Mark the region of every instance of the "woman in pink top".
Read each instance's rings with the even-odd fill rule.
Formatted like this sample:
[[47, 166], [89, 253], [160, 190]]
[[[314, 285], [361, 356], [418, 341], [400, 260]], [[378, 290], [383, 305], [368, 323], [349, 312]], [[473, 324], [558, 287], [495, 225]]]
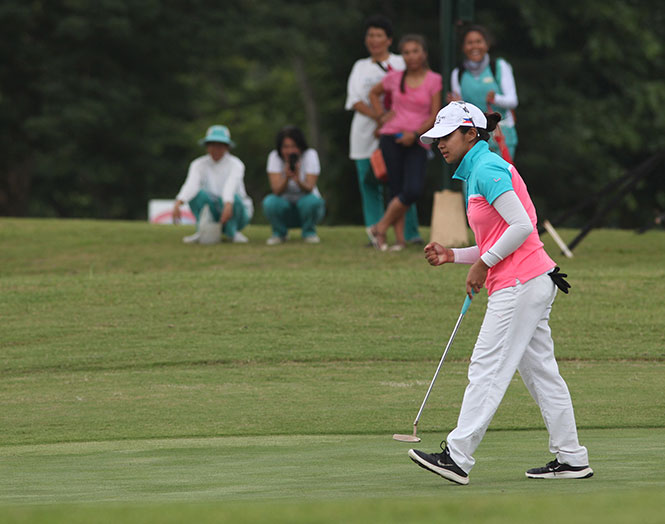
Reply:
[[[381, 221], [366, 229], [374, 246], [382, 251], [387, 251], [386, 234], [389, 227], [394, 226], [397, 243], [390, 249], [396, 251], [404, 248], [404, 221], [407, 210], [423, 194], [428, 146], [419, 143], [418, 136], [432, 126], [435, 116], [441, 105], [442, 77], [428, 68], [425, 39], [419, 35], [407, 35], [400, 40], [399, 48], [406, 65], [405, 71], [391, 71], [370, 92], [370, 101], [378, 118], [380, 139], [379, 144], [387, 167], [390, 193], [390, 201]], [[391, 111], [385, 111], [380, 98], [384, 93], [390, 95], [392, 102]]]
[[588, 459], [587, 449], [579, 444], [572, 403], [567, 386], [558, 369], [549, 324], [549, 316], [558, 287], [567, 293], [570, 286], [543, 248], [536, 229], [536, 213], [525, 184], [514, 166], [489, 150], [487, 140], [501, 118], [498, 113], [485, 114], [471, 103], [452, 102], [440, 111], [432, 128], [420, 137], [423, 143], [435, 143], [447, 163], [458, 164], [454, 177], [467, 182], [467, 215], [478, 245], [461, 249], [449, 249], [433, 241], [425, 247], [426, 258], [433, 267], [448, 263], [471, 264], [466, 281], [466, 290], [470, 297], [487, 285], [489, 298], [484, 320], [472, 354], [468, 372], [469, 383], [465, 392], [456, 428], [449, 433], [440, 454], [409, 450], [409, 457], [420, 466], [458, 484], [469, 484], [468, 475], [475, 462], [473, 455], [517, 370], [540, 409], [550, 437], [549, 448], [555, 459], [544, 466], [526, 470], [527, 478], [554, 479], [587, 478], [593, 475]]

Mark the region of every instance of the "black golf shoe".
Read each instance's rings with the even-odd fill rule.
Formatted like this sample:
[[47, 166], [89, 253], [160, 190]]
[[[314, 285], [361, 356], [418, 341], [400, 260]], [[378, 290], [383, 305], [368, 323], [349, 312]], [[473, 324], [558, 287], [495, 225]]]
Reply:
[[441, 444], [442, 452], [438, 453], [428, 454], [418, 450], [410, 449], [408, 454], [412, 461], [421, 467], [439, 475], [448, 480], [457, 484], [466, 485], [469, 483], [468, 474], [461, 469], [452, 459], [447, 448]]
[[578, 479], [593, 477], [593, 471], [588, 465], [584, 466], [573, 466], [566, 464], [561, 464], [556, 459], [548, 463], [543, 467], [533, 468], [526, 471], [526, 476], [529, 478], [540, 479]]

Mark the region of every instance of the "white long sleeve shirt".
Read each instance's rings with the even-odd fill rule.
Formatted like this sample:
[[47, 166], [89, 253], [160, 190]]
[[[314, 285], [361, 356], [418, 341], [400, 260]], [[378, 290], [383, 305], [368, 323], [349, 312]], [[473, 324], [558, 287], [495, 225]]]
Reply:
[[[301, 155], [299, 177], [300, 181], [304, 183], [308, 175], [313, 175], [317, 176], [317, 181], [321, 170], [319, 157], [317, 152], [314, 148], [309, 148]], [[286, 166], [283, 160], [280, 156], [277, 150], [272, 150], [268, 157], [266, 169], [268, 173], [276, 173], [286, 178]], [[280, 196], [286, 198], [289, 202], [294, 203], [307, 194], [301, 188], [296, 181], [289, 180], [285, 190]], [[320, 197], [321, 195], [316, 184], [310, 194]]]
[[[402, 56], [391, 53], [388, 59], [380, 65], [373, 61], [371, 57], [360, 59], [355, 62], [347, 82], [347, 97], [345, 103], [345, 110], [353, 110], [353, 106], [358, 102], [363, 102], [370, 106], [369, 91], [384, 78], [389, 68], [395, 70], [404, 70], [406, 66]], [[352, 160], [368, 159], [378, 147], [378, 140], [374, 135], [377, 125], [373, 119], [355, 110], [352, 121], [350, 133], [349, 156]]]
[[249, 216], [253, 217], [253, 203], [247, 194], [244, 182], [245, 167], [243, 162], [235, 156], [227, 152], [218, 162], [214, 161], [211, 156], [207, 154], [198, 158], [191, 162], [186, 179], [175, 199], [185, 202], [189, 202], [202, 190], [221, 198], [223, 203], [233, 203], [235, 195], [239, 195]]
[[514, 191], [507, 191], [495, 199], [493, 206], [509, 226], [496, 243], [481, 255], [478, 245], [465, 248], [453, 248], [454, 262], [464, 264], [473, 264], [481, 257], [487, 266], [492, 267], [514, 252], [527, 238], [532, 232], [534, 227], [524, 207]]

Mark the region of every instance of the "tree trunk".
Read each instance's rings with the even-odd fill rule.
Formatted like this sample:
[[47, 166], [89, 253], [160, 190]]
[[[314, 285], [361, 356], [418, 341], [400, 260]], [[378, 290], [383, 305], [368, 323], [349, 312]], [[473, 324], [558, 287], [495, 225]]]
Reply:
[[294, 56], [292, 60], [296, 81], [299, 87], [303, 101], [305, 112], [307, 127], [309, 134], [310, 144], [319, 154], [323, 161], [326, 156], [325, 147], [321, 138], [321, 131], [319, 125], [318, 112], [313, 90], [305, 69], [302, 58], [298, 56]]
[[31, 163], [28, 159], [19, 164], [11, 166], [5, 174], [4, 180], [0, 180], [0, 216], [25, 216], [30, 193]]

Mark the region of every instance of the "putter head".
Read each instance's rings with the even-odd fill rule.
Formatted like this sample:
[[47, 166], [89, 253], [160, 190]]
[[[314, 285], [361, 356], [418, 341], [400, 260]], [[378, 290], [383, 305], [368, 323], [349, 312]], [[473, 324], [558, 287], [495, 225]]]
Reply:
[[398, 434], [394, 434], [393, 439], [398, 441], [405, 442], [420, 442], [421, 440], [420, 438], [415, 435]]

